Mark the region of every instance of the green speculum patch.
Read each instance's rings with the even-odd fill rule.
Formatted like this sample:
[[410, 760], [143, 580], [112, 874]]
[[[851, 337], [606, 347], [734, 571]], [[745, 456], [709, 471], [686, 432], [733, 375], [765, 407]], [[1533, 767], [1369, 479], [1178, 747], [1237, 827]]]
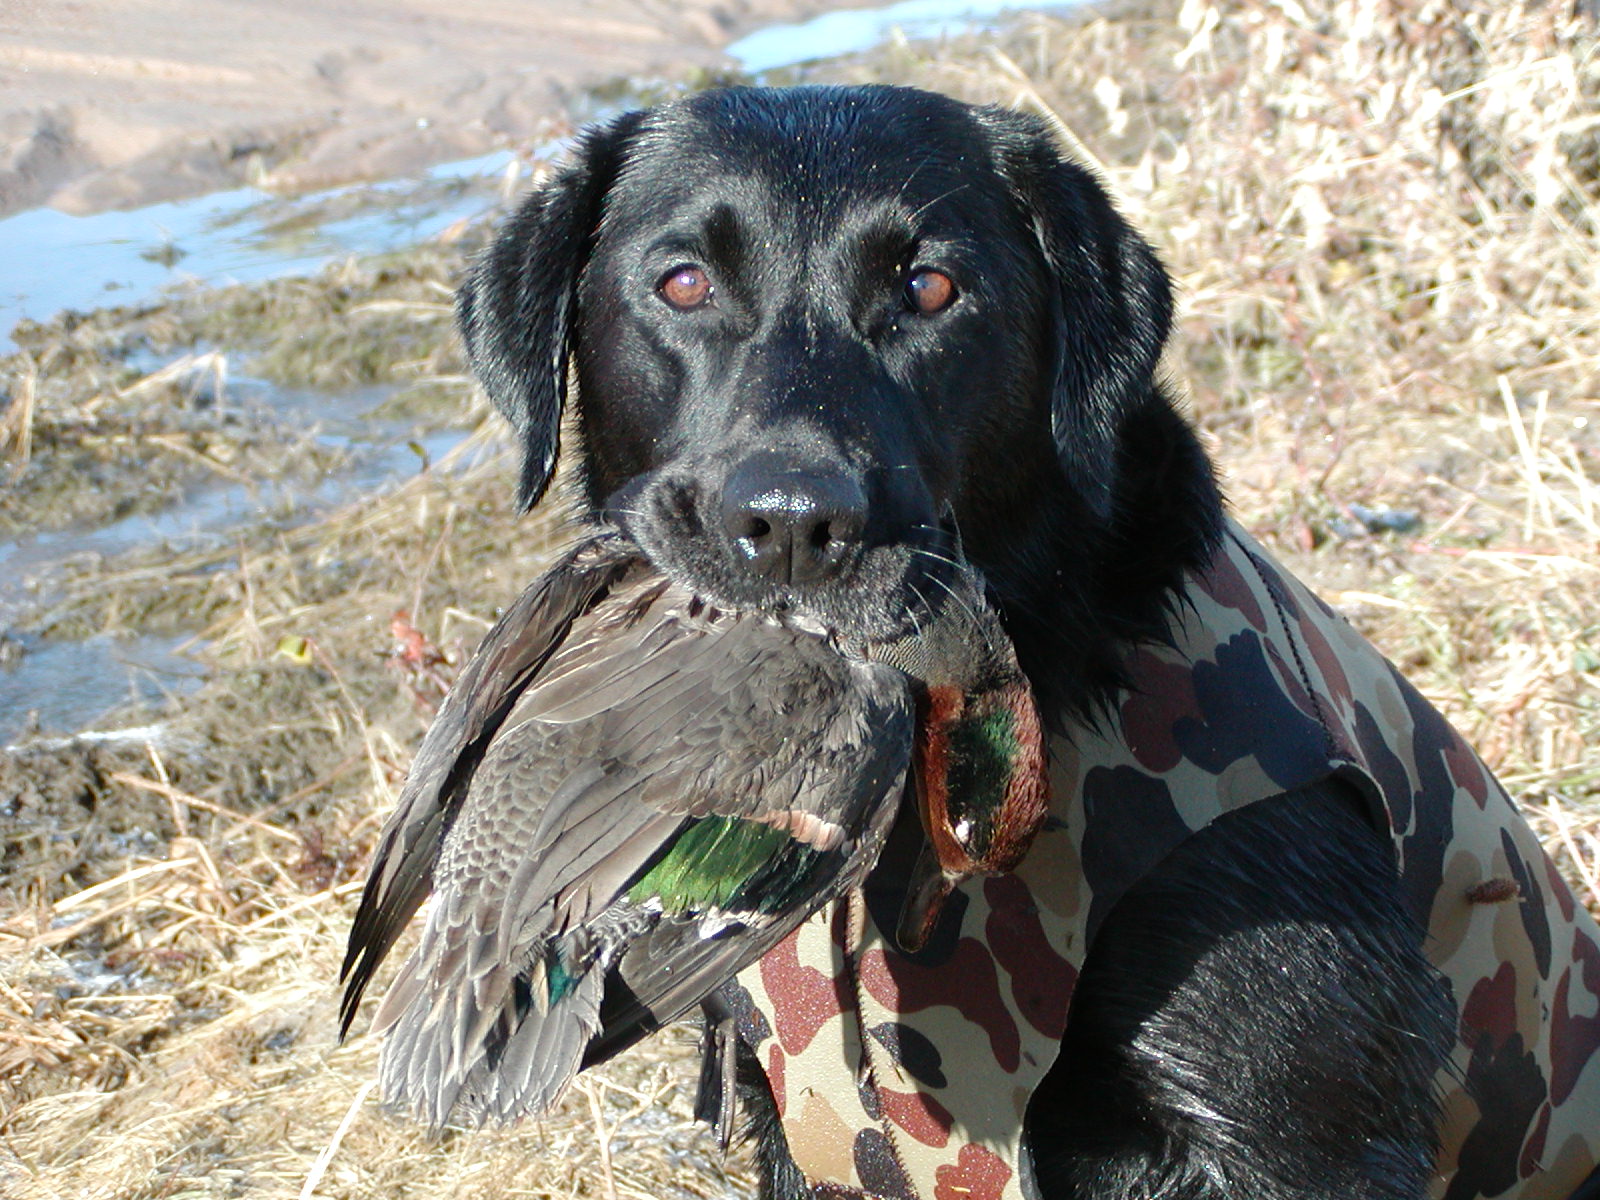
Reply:
[[570, 993], [581, 978], [580, 974], [570, 970], [563, 956], [553, 946], [547, 954], [546, 961], [548, 1000], [551, 1005], [558, 1003]]
[[822, 854], [794, 840], [787, 832], [763, 823], [728, 817], [708, 817], [691, 822], [631, 886], [627, 894], [629, 901], [641, 904], [655, 897], [665, 912], [679, 914], [715, 909], [772, 912], [784, 906], [811, 876]]

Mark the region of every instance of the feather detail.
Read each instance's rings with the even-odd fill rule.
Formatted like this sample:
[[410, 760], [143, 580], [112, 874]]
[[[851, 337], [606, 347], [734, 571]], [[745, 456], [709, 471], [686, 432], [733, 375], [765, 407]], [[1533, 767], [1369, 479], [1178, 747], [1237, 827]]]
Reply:
[[587, 542], [526, 591], [480, 646], [429, 732], [379, 847], [352, 933], [342, 1017], [347, 1026], [374, 971], [428, 891], [433, 890], [421, 939], [378, 1009], [386, 1039], [379, 1068], [386, 1101], [436, 1127], [451, 1121], [502, 1122], [548, 1110], [583, 1065], [607, 1057], [700, 1001], [823, 904], [861, 881], [876, 860], [898, 805], [915, 732], [909, 683], [901, 671], [843, 654], [825, 636], [768, 617], [719, 611], [655, 574], [609, 532]]
[[749, 895], [754, 911], [772, 911], [793, 898], [789, 889], [757, 886], [783, 870], [797, 878], [807, 877], [821, 852], [795, 840], [786, 830], [758, 821], [708, 816], [688, 823], [681, 834], [627, 892], [628, 899], [638, 905], [653, 901], [664, 911], [674, 914], [724, 912], [736, 907], [736, 900]]
[[433, 870], [447, 832], [463, 798], [465, 780], [522, 688], [561, 642], [575, 620], [637, 564], [630, 544], [615, 536], [601, 535], [579, 544], [553, 569], [522, 594], [484, 639], [445, 700], [413, 764], [398, 805], [381, 835], [352, 929], [341, 974], [346, 989], [340, 1007], [340, 1037], [347, 1032], [371, 976], [431, 889]]
[[[827, 902], [862, 883], [884, 844], [914, 759], [919, 810], [930, 845], [906, 906], [907, 937], [927, 931], [949, 889], [970, 874], [1012, 869], [1030, 843], [1048, 806], [1038, 713], [997, 617], [970, 571], [913, 636], [884, 646], [844, 647], [808, 622], [717, 609], [657, 574], [621, 536], [604, 530], [575, 549], [517, 599], [469, 662], [421, 746], [395, 812], [384, 828], [351, 933], [340, 1022], [347, 1028], [376, 969], [431, 890], [422, 936], [377, 1010], [376, 1027], [387, 1032], [379, 1070], [386, 1100], [429, 1124], [507, 1122], [548, 1110], [583, 1067], [604, 1060], [701, 1001]], [[726, 1062], [713, 1082], [726, 1093]]]

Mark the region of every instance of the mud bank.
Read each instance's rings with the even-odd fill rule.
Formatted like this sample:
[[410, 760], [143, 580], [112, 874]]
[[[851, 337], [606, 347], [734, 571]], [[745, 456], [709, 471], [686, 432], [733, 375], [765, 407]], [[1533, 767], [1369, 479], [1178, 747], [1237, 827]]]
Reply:
[[249, 185], [296, 192], [354, 180], [386, 178], [435, 163], [465, 158], [562, 128], [561, 112], [570, 98], [606, 80], [728, 70], [727, 44], [759, 28], [833, 9], [865, 6], [858, 0], [597, 0], [578, 6], [562, 0], [407, 0], [403, 3], [325, 3], [291, 0], [266, 7], [216, 0], [173, 5], [162, 0], [77, 0], [69, 5], [25, 0], [7, 5], [0, 23], [0, 215], [41, 203], [79, 214]]

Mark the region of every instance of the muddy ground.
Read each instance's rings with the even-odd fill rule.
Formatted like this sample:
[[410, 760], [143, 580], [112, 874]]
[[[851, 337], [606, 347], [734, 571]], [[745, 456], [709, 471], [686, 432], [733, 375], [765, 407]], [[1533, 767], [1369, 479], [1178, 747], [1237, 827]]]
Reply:
[[831, 9], [859, 7], [863, 0], [592, 0], [578, 7], [562, 0], [407, 0], [389, 5], [281, 0], [268, 9], [220, 0], [11, 0], [0, 11], [0, 216], [40, 203], [78, 214], [168, 200], [249, 184], [286, 192], [391, 176], [562, 132], [565, 103], [595, 85], [629, 75], [648, 78], [727, 71], [726, 45], [752, 30]]
[[[584, 1086], [542, 1129], [427, 1139], [375, 1109], [371, 1038], [336, 1045], [333, 982], [366, 856], [428, 718], [464, 653], [563, 537], [560, 502], [516, 516], [504, 429], [471, 388], [450, 330], [449, 292], [487, 222], [417, 247], [339, 265], [314, 278], [184, 294], [24, 327], [0, 369], [0, 535], [74, 530], [169, 507], [218, 481], [259, 490], [253, 516], [213, 535], [64, 560], [8, 611], [0, 668], [86, 634], [189, 635], [208, 679], [169, 701], [111, 713], [87, 731], [47, 729], [0, 752], [0, 1192], [8, 1196], [711, 1196], [748, 1188], [745, 1159], [725, 1165], [688, 1119], [687, 1036], [659, 1039]], [[892, 79], [1047, 112], [1109, 180], [1174, 268], [1184, 305], [1169, 368], [1186, 390], [1241, 520], [1360, 624], [1471, 737], [1519, 798], [1569, 877], [1593, 907], [1600, 807], [1600, 278], [1593, 161], [1570, 131], [1595, 126], [1592, 32], [1535, 6], [1427, 13], [1375, 31], [1365, 9], [1328, 0], [1306, 11], [1206, 3], [1150, 7], [1072, 23], [1022, 17], [998, 34], [930, 46], [906, 44], [811, 69], [808, 79]], [[388, 486], [319, 506], [292, 500], [343, 468], [345, 446], [318, 434], [318, 408], [335, 409], [368, 387], [420, 451]], [[243, 378], [312, 398], [286, 410]], [[425, 452], [443, 430], [452, 449]]]

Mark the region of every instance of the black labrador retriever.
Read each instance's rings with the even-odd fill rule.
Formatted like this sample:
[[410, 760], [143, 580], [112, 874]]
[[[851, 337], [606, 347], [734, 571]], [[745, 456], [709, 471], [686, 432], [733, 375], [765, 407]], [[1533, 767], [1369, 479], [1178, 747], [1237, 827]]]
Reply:
[[[1058, 729], [1096, 727], [1129, 687], [1129, 649], [1169, 640], [1189, 578], [1207, 569], [1228, 534], [1211, 465], [1155, 373], [1172, 314], [1169, 281], [1150, 247], [1121, 219], [1092, 175], [1060, 157], [1040, 121], [905, 88], [725, 89], [617, 118], [580, 139], [574, 162], [525, 202], [479, 261], [459, 301], [472, 367], [520, 435], [522, 504], [534, 505], [550, 481], [571, 376], [583, 501], [622, 526], [661, 569], [721, 605], [800, 609], [847, 635], [873, 638], [903, 633], [956, 545], [982, 570], [1045, 712]], [[1135, 1200], [1420, 1198], [1436, 1176], [1440, 1118], [1436, 1077], [1449, 1058], [1461, 1005], [1422, 950], [1427, 913], [1404, 894], [1389, 839], [1375, 832], [1354, 789], [1330, 775], [1219, 816], [1142, 872], [1103, 920], [1077, 981], [1059, 1057], [1027, 1107], [1024, 1194]], [[1536, 1066], [1533, 1107], [1481, 1088], [1482, 1122], [1452, 1153], [1452, 1196], [1568, 1194], [1594, 1163], [1566, 1150], [1570, 1183], [1530, 1186], [1524, 1135], [1550, 1094]], [[848, 1191], [792, 1158], [761, 1063], [747, 1053], [740, 1072], [760, 1142], [765, 1194], [774, 1198]], [[933, 1181], [902, 1178], [864, 1191], [934, 1193]]]

